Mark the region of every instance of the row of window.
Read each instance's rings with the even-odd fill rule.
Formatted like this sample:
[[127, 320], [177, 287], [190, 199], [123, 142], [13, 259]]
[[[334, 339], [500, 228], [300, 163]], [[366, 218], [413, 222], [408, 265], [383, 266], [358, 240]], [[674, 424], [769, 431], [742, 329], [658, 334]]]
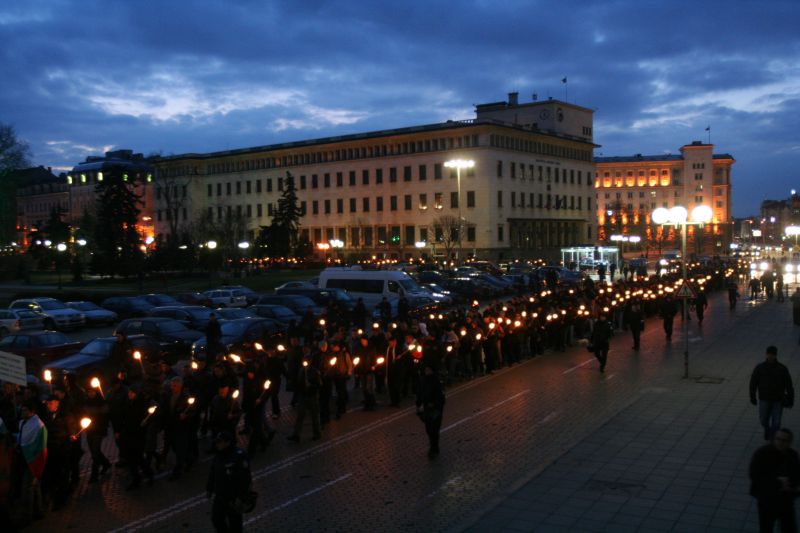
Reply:
[[[410, 154], [478, 147], [480, 137], [476, 134], [455, 137], [437, 138], [388, 144], [343, 148], [332, 150], [307, 152], [305, 153], [236, 161], [229, 161], [210, 164], [206, 166], [206, 174], [214, 174], [277, 168], [379, 157], [392, 157]], [[165, 168], [160, 171], [162, 176], [171, 176], [184, 175], [192, 171], [196, 172], [196, 167], [190, 168], [185, 165]]]
[[[605, 203], [605, 211], [612, 211], [618, 208], [619, 204]], [[716, 201], [714, 204], [716, 208], [720, 209], [724, 207], [724, 201]], [[638, 203], [638, 209], [643, 210], [648, 208], [648, 204], [644, 203]], [[703, 203], [703, 196], [697, 196], [694, 200], [699, 205]], [[624, 204], [626, 209], [630, 210], [634, 209], [634, 203], [628, 203]], [[649, 209], [654, 209], [658, 206], [657, 202], [650, 202]], [[662, 202], [660, 207], [668, 208], [670, 207], [669, 202]]]
[[[560, 209], [583, 210], [583, 197], [571, 195], [558, 195], [538, 193], [527, 193], [528, 202], [526, 206], [526, 194], [521, 192], [517, 195], [516, 191], [510, 191], [510, 208], [533, 208], [535, 203], [535, 207], [541, 209]], [[505, 195], [503, 191], [497, 191], [497, 207], [502, 208]], [[591, 212], [591, 197], [586, 196], [586, 209]]]
[[[458, 228], [437, 226], [428, 227], [405, 226], [395, 225], [391, 226], [370, 226], [312, 228], [301, 228], [301, 239], [306, 239], [313, 243], [329, 242], [335, 239], [342, 241], [345, 247], [400, 246], [412, 246], [421, 241], [430, 245], [447, 241], [451, 243], [458, 240]], [[476, 239], [476, 227], [472, 225], [465, 226], [464, 242], [474, 243]]]
[[515, 136], [492, 134], [490, 136], [490, 146], [494, 147], [535, 154], [565, 158], [589, 162], [592, 161], [592, 149], [582, 149], [562, 146], [545, 142], [535, 141]]
[[[509, 162], [509, 169], [510, 177], [515, 180], [518, 176], [521, 180], [529, 179], [532, 180], [536, 179], [540, 182], [552, 183], [576, 184], [576, 177], [578, 186], [583, 184], [583, 171], [572, 169], [529, 164], [527, 166], [523, 163]], [[504, 163], [501, 159], [496, 161], [496, 176], [501, 179], [504, 175]], [[590, 186], [592, 185], [589, 171], [586, 172], [586, 185]]]

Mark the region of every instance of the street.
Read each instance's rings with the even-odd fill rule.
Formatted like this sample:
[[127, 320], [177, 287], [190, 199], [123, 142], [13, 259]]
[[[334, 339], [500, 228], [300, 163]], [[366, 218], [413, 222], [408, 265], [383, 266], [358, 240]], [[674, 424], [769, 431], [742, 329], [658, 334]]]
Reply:
[[[642, 351], [634, 353], [628, 332], [619, 332], [613, 340], [605, 375], [599, 373], [596, 359], [581, 345], [572, 346], [564, 353], [550, 353], [448, 389], [442, 434], [442, 456], [432, 461], [426, 458], [427, 445], [423, 425], [414, 414], [413, 399], [406, 399], [400, 408], [388, 407], [385, 397], [376, 412], [362, 412], [351, 398], [351, 412], [328, 426], [320, 442], [311, 442], [308, 426], [300, 445], [285, 441], [292, 429], [293, 415], [287, 408], [277, 424], [279, 434], [265, 453], [252, 461], [254, 488], [260, 493], [256, 510], [244, 518], [251, 530], [316, 531], [410, 531], [461, 530], [492, 514], [491, 509], [520, 484], [531, 479], [631, 405], [688, 384], [680, 379], [683, 369], [683, 339], [678, 318], [671, 346], [667, 346], [658, 319], [650, 319], [642, 338]], [[66, 509], [49, 515], [29, 530], [78, 529], [85, 531], [211, 531], [210, 504], [204, 496], [208, 459], [179, 481], [167, 482], [163, 473], [152, 488], [127, 494], [119, 472], [91, 486], [83, 478], [75, 499]], [[755, 319], [758, 325], [777, 303], [751, 304], [743, 300], [735, 313], [730, 313], [722, 293], [711, 297], [709, 313], [701, 331], [694, 320], [689, 327], [692, 377], [698, 368], [716, 368], [714, 376], [726, 373], [720, 362], [751, 332], [740, 326]], [[754, 353], [742, 354], [750, 368], [762, 358], [763, 347]], [[754, 409], [748, 422], [756, 435], [759, 431]], [[790, 315], [789, 304], [782, 304], [783, 315]], [[772, 340], [762, 339], [755, 344], [765, 346]], [[739, 392], [747, 405], [746, 388]], [[791, 427], [792, 412], [784, 416]]]

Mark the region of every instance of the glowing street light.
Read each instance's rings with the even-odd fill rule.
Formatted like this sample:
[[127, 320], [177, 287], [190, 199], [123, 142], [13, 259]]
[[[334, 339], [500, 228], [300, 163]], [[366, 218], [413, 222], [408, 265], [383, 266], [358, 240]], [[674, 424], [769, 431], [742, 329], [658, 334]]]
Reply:
[[462, 245], [463, 221], [461, 213], [461, 179], [460, 177], [461, 169], [467, 169], [474, 168], [475, 164], [475, 160], [469, 160], [455, 159], [444, 162], [444, 166], [447, 168], [455, 168], [457, 173], [457, 187], [458, 209], [458, 250], [457, 263], [460, 264], [462, 257]]
[[211, 250], [213, 250], [217, 248], [217, 242], [213, 240], [211, 240], [206, 243], [206, 247]]
[[[675, 206], [670, 209], [658, 208], [651, 213], [651, 219], [656, 225], [681, 227], [682, 251], [682, 277], [683, 285], [687, 286], [687, 271], [686, 244], [687, 226], [696, 225], [701, 227], [712, 220], [713, 210], [707, 205], [697, 205], [693, 209], [689, 220], [688, 211], [682, 206]], [[684, 378], [688, 378], [689, 370], [689, 350], [688, 327], [688, 301], [684, 298], [684, 302], [682, 307], [683, 313], [684, 361]]]

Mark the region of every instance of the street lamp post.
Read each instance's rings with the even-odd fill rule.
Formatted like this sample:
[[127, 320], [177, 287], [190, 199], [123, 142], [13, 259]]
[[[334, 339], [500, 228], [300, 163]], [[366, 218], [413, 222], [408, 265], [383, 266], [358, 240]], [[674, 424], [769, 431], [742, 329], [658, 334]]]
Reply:
[[[682, 255], [682, 287], [687, 287], [687, 263], [686, 252], [687, 230], [689, 225], [701, 226], [709, 222], [712, 217], [712, 210], [709, 206], [697, 205], [693, 210], [689, 221], [687, 209], [678, 205], [670, 209], [658, 208], [651, 213], [651, 218], [654, 223], [664, 226], [681, 227]], [[688, 311], [688, 297], [683, 295], [682, 329], [684, 340], [684, 378], [688, 378], [689, 372]]]
[[64, 243], [59, 243], [56, 247], [57, 252], [56, 261], [56, 267], [58, 278], [58, 290], [61, 291], [62, 289], [61, 266], [61, 254], [67, 250], [67, 245]]
[[458, 241], [457, 264], [460, 265], [462, 258], [462, 245], [463, 221], [461, 211], [461, 207], [462, 203], [461, 198], [461, 187], [460, 172], [462, 168], [468, 169], [475, 166], [474, 160], [467, 160], [456, 159], [448, 161], [444, 164], [446, 168], [455, 168], [457, 173], [457, 187], [458, 209]]

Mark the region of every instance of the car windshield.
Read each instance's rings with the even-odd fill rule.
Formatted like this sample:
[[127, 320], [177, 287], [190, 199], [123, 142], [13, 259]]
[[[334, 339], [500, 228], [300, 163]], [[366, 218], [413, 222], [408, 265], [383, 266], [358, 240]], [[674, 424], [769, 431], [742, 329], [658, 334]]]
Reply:
[[58, 332], [53, 332], [45, 334], [39, 336], [39, 343], [44, 346], [50, 346], [57, 345], [66, 344], [70, 342], [69, 338], [65, 334]]
[[410, 279], [405, 279], [397, 281], [406, 291], [411, 292], [420, 292], [421, 290], [418, 284], [414, 281]]
[[102, 309], [94, 303], [88, 302], [79, 302], [72, 305], [72, 307], [78, 310], [83, 311], [90, 311]]
[[65, 304], [56, 300], [45, 300], [38, 302], [42, 309], [47, 310], [52, 310], [69, 309]]
[[107, 357], [109, 354], [115, 341], [112, 339], [96, 339], [91, 341], [79, 351], [84, 355], [88, 355], [96, 357]]
[[187, 329], [181, 322], [169, 320], [169, 321], [158, 322], [158, 326], [159, 330], [163, 333], [174, 333], [186, 331]]
[[18, 318], [38, 318], [42, 316], [30, 310], [19, 310], [15, 312]]
[[195, 309], [190, 309], [186, 311], [195, 319], [203, 320], [207, 320], [212, 312], [209, 308], [199, 308]]
[[221, 330], [222, 336], [232, 337], [236, 337], [242, 335], [249, 325], [249, 322], [227, 322], [222, 324], [221, 325]]

